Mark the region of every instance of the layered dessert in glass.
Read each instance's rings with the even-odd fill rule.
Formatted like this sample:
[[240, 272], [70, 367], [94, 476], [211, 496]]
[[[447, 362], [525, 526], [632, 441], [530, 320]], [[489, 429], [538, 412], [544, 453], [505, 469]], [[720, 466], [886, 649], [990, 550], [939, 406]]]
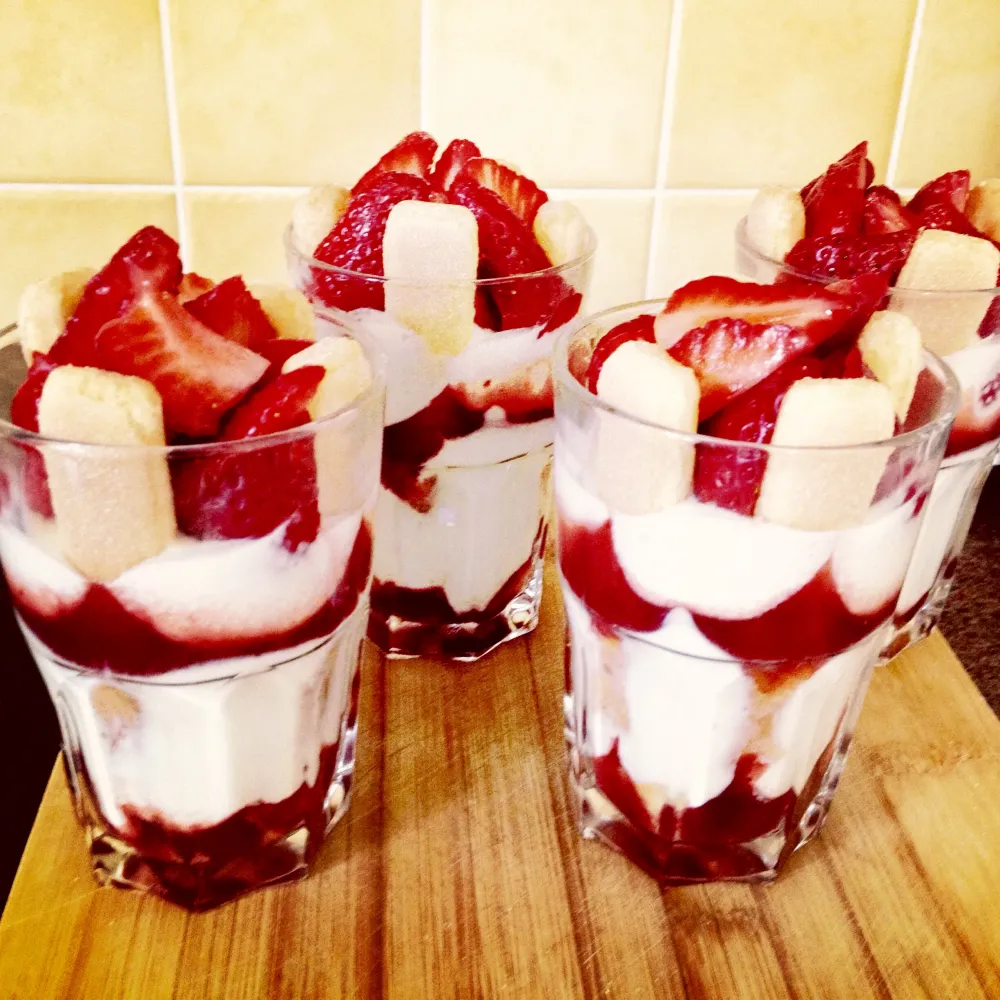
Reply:
[[957, 403], [957, 385], [944, 364], [923, 349], [910, 321], [876, 308], [886, 288], [878, 277], [823, 286], [799, 280], [764, 286], [711, 276], [678, 288], [668, 299], [608, 310], [559, 340], [554, 357], [556, 433], [554, 480], [559, 569], [568, 625], [566, 731], [582, 834], [616, 848], [662, 883], [773, 879], [785, 858], [820, 829], [842, 770], [870, 673], [889, 629]]
[[22, 298], [17, 327], [0, 352], [0, 556], [18, 620], [59, 715], [68, 781], [99, 880], [152, 891], [191, 909], [205, 909], [255, 887], [305, 874], [327, 831], [347, 809], [354, 765], [359, 651], [366, 625], [384, 397], [380, 372], [358, 343], [346, 338], [316, 341], [312, 309], [296, 290], [272, 287], [250, 290], [238, 276], [217, 284], [183, 270], [175, 241], [152, 226], [135, 234], [98, 273], [74, 272], [31, 285]]
[[772, 186], [761, 189], [737, 232], [738, 258], [742, 271], [760, 282], [804, 278], [826, 283], [867, 274], [883, 275], [891, 284], [884, 307], [912, 319], [920, 331], [925, 347], [943, 358], [957, 376], [963, 395], [946, 454], [928, 502], [928, 510], [895, 617], [895, 627], [883, 656], [889, 658], [933, 630], [943, 610], [984, 482], [995, 461], [1000, 440], [1000, 255], [1000, 179], [985, 180], [971, 189], [968, 170], [953, 171], [931, 180], [905, 201], [892, 189], [872, 183], [874, 172], [862, 142], [800, 191]]
[[530, 631], [537, 623], [547, 519], [553, 426], [550, 354], [556, 335], [580, 314], [590, 275], [595, 237], [574, 205], [550, 200], [538, 186], [510, 166], [485, 157], [470, 140], [454, 140], [437, 157], [437, 142], [425, 133], [411, 133], [349, 189], [332, 186], [311, 189], [296, 205], [287, 238], [291, 280], [311, 298], [326, 323], [370, 340], [386, 356], [387, 416], [378, 507], [370, 636], [383, 650], [396, 655], [440, 654], [459, 660], [476, 659], [503, 641]]

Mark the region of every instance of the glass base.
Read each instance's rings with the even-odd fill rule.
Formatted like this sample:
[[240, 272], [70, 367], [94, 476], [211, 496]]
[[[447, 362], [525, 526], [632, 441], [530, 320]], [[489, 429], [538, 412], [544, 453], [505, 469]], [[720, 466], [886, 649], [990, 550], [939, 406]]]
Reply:
[[504, 643], [532, 632], [538, 624], [542, 590], [544, 536], [527, 562], [517, 570], [483, 611], [459, 615], [450, 608], [442, 594], [417, 591], [377, 581], [372, 586], [372, 611], [368, 627], [368, 636], [388, 657], [403, 658], [438, 656], [461, 662], [474, 662]]
[[910, 646], [927, 637], [938, 624], [950, 593], [957, 568], [957, 558], [949, 561], [946, 569], [925, 598], [908, 611], [896, 615], [893, 621], [893, 629], [886, 644], [881, 651], [877, 662], [879, 666], [887, 664]]

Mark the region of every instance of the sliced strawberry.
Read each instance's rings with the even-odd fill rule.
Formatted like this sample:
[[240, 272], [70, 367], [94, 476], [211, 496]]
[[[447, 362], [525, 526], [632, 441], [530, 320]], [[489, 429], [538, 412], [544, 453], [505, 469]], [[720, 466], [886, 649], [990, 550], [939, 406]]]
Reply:
[[864, 206], [864, 194], [868, 178], [867, 143], [862, 142], [829, 167], [822, 175], [803, 189], [803, 199], [806, 215], [806, 235], [810, 237], [847, 233], [856, 233], [860, 231]]
[[195, 437], [211, 436], [217, 432], [222, 416], [235, 405], [261, 377], [269, 366], [266, 360], [248, 349], [215, 333], [199, 322], [171, 294], [149, 291], [127, 315], [104, 325], [97, 335], [90, 363], [106, 370], [144, 378], [155, 386], [162, 397], [165, 423], [168, 431]]
[[279, 375], [284, 364], [289, 358], [312, 345], [313, 341], [289, 338], [282, 338], [273, 340], [262, 344], [257, 352], [269, 362], [269, 367], [261, 380], [260, 384], [271, 381]]
[[234, 342], [257, 352], [263, 344], [278, 338], [278, 334], [258, 300], [250, 293], [241, 277], [235, 276], [223, 281], [202, 295], [186, 303], [185, 307], [191, 314], [208, 328]]
[[[204, 539], [261, 538], [287, 523], [283, 544], [291, 551], [314, 540], [319, 526], [315, 461], [312, 438], [305, 436], [296, 440], [270, 444], [263, 440], [257, 448], [216, 457], [177, 457], [171, 466], [178, 525], [185, 534]], [[245, 400], [228, 418], [222, 440], [237, 440], [290, 430], [310, 422], [308, 406], [326, 372], [321, 366], [308, 366], [280, 376]]]
[[[813, 356], [789, 361], [749, 391], [738, 397], [700, 426], [700, 433], [728, 440], [767, 444], [772, 438], [779, 408], [786, 392], [794, 382], [807, 377], [823, 377], [823, 364]], [[766, 454], [758, 449], [741, 449], [722, 445], [698, 444], [696, 454], [693, 487], [697, 499], [749, 516], [754, 512], [766, 466]]]
[[430, 180], [432, 187], [439, 191], [445, 191], [449, 189], [455, 177], [466, 162], [472, 158], [482, 156], [479, 149], [472, 141], [465, 139], [456, 139], [451, 142], [441, 154], [431, 173]]
[[373, 167], [366, 172], [354, 186], [351, 193], [356, 196], [378, 182], [383, 174], [390, 173], [411, 174], [425, 179], [430, 176], [431, 167], [437, 148], [437, 141], [426, 132], [417, 131], [407, 135], [381, 158]]
[[137, 232], [116, 252], [107, 265], [87, 283], [81, 298], [67, 324], [65, 330], [55, 343], [49, 353], [52, 360], [64, 364], [73, 355], [85, 354], [90, 343], [104, 324], [124, 315], [146, 291], [177, 293], [182, 277], [182, 269], [177, 242], [156, 227], [148, 226]]
[[932, 205], [950, 205], [959, 213], [964, 213], [968, 199], [970, 183], [970, 172], [966, 170], [959, 170], [946, 173], [924, 184], [913, 196], [907, 204], [907, 209], [916, 216]]
[[[978, 335], [982, 338], [986, 338], [1000, 331], [1000, 293], [993, 297], [981, 323], [978, 330]], [[1000, 275], [998, 273], [997, 286], [1000, 287]]]
[[655, 342], [655, 317], [650, 314], [643, 314], [616, 326], [603, 335], [594, 347], [587, 371], [585, 384], [590, 391], [596, 393], [600, 372], [608, 358], [623, 344], [635, 340], [643, 340], [651, 343]]
[[[382, 244], [389, 212], [397, 203], [410, 200], [429, 201], [434, 193], [425, 178], [391, 171], [377, 178], [363, 191], [352, 198], [345, 213], [315, 251], [315, 258], [326, 264], [367, 275], [383, 276]], [[385, 308], [383, 283], [313, 268], [314, 291], [325, 304], [347, 311], [365, 307], [379, 310]]]
[[928, 205], [921, 211], [918, 217], [918, 224], [921, 229], [934, 229], [947, 231], [975, 237], [987, 238], [970, 221], [963, 213], [947, 202], [941, 202]]
[[[477, 218], [481, 264], [486, 277], [495, 278], [526, 275], [551, 269], [551, 265], [545, 252], [538, 243], [530, 227], [496, 194], [470, 178], [459, 174], [448, 193], [451, 200], [470, 209]], [[525, 328], [549, 323], [568, 299], [577, 294], [559, 275], [546, 274], [490, 285], [490, 294], [501, 317], [501, 329]]]
[[178, 300], [183, 304], [197, 298], [212, 289], [216, 285], [213, 280], [193, 272], [185, 272], [182, 277], [177, 294]]
[[865, 235], [845, 234], [830, 236], [805, 237], [796, 244], [786, 257], [786, 263], [798, 271], [818, 278], [836, 279], [868, 274], [882, 274], [894, 283], [915, 241], [917, 233], [908, 229], [881, 235]]
[[461, 176], [470, 178], [498, 195], [524, 223], [531, 227], [539, 208], [548, 200], [547, 194], [528, 178], [493, 159], [478, 157], [468, 160], [458, 173]]
[[917, 224], [916, 216], [907, 209], [902, 206], [900, 196], [893, 190], [883, 185], [878, 185], [869, 189], [865, 196], [863, 226], [864, 233], [871, 235], [882, 235], [899, 231], [915, 229]]

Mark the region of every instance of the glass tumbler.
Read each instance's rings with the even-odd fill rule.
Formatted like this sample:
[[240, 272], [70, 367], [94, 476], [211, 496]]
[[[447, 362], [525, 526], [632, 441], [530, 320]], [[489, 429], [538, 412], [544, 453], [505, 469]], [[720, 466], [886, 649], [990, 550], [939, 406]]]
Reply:
[[[26, 371], [17, 346], [0, 350], [0, 556], [19, 624], [53, 701], [61, 729], [67, 779], [99, 882], [151, 891], [192, 910], [206, 909], [259, 886], [305, 875], [326, 833], [348, 808], [355, 754], [359, 653], [367, 622], [372, 550], [371, 524], [377, 488], [385, 388], [376, 364], [373, 384], [350, 406], [295, 430], [234, 441], [164, 447], [118, 446], [55, 440], [20, 429], [9, 422], [11, 400]], [[155, 518], [170, 530], [159, 550], [142, 556], [133, 547]], [[245, 519], [274, 526], [246, 538]], [[97, 550], [108, 572], [87, 574]], [[191, 529], [210, 520], [223, 536]]]
[[[985, 481], [996, 460], [1000, 443], [1000, 288], [949, 291], [900, 288], [891, 288], [885, 307], [907, 314], [931, 343], [954, 342], [955, 332], [970, 331], [963, 348], [941, 355], [958, 380], [961, 398], [942, 464], [926, 502], [928, 507], [882, 658], [886, 661], [931, 632], [941, 617]], [[791, 277], [814, 280], [759, 252], [747, 238], [745, 219], [737, 227], [737, 260], [740, 270], [756, 281], [765, 282]]]
[[[554, 428], [550, 355], [556, 336], [580, 313], [589, 283], [595, 242], [591, 232], [588, 252], [564, 265], [514, 277], [460, 282], [405, 282], [348, 271], [308, 258], [296, 249], [288, 232], [285, 240], [292, 283], [306, 293], [331, 329], [361, 337], [384, 353], [387, 373], [387, 413], [378, 504], [369, 636], [383, 651], [396, 656], [440, 655], [457, 660], [476, 660], [501, 643], [531, 631], [537, 625], [550, 496], [551, 451]], [[448, 316], [452, 310], [469, 315], [461, 345], [436, 342], [429, 317]]]
[[[954, 379], [940, 361], [925, 351], [919, 420], [894, 438], [851, 447], [806, 448], [749, 444], [667, 429], [630, 416], [591, 393], [582, 382], [595, 344], [603, 332], [642, 313], [659, 312], [662, 301], [610, 309], [559, 340], [554, 357], [556, 435], [554, 481], [559, 571], [567, 619], [565, 725], [581, 832], [620, 851], [662, 883], [773, 879], [786, 857], [820, 830], [841, 773], [872, 668], [885, 641], [920, 526], [923, 503], [939, 465], [958, 398]], [[750, 516], [714, 504], [698, 485], [704, 470], [756, 495]], [[689, 468], [693, 487], [680, 501], [657, 487], [658, 478], [677, 468]]]

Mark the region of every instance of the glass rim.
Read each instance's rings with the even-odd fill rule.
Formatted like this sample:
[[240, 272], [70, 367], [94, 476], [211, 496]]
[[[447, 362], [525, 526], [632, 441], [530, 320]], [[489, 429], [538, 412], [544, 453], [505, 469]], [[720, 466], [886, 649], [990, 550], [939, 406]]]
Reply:
[[[782, 273], [815, 284], [826, 285], [842, 279], [813, 275], [790, 266], [783, 261], [770, 257], [758, 248], [749, 238], [746, 231], [747, 225], [747, 216], [743, 216], [736, 225], [735, 237], [738, 248], [759, 262], [770, 266]], [[993, 298], [1000, 295], [1000, 287], [995, 286], [979, 289], [926, 289], [890, 286], [889, 293], [893, 297], [898, 296], [916, 299], [929, 300], [944, 298], [951, 299], [958, 297], [984, 297]]]
[[[765, 454], [839, 454], [909, 446], [942, 431], [942, 443], [957, 413], [961, 395], [957, 379], [949, 367], [932, 352], [922, 348], [923, 368], [929, 368], [942, 384], [942, 413], [933, 419], [907, 432], [879, 440], [848, 445], [779, 445], [740, 441], [670, 428], [634, 415], [602, 399], [579, 382], [570, 371], [568, 362], [569, 346], [573, 339], [591, 327], [596, 327], [601, 321], [617, 316], [627, 317], [662, 310], [667, 298], [640, 301], [614, 306], [591, 315], [560, 333], [553, 350], [552, 365], [554, 383], [589, 405], [635, 425], [650, 428], [682, 443], [755, 451]], [[555, 399], [557, 441], [559, 436], [558, 423], [559, 397], [557, 392]]]
[[[188, 457], [220, 457], [231, 454], [243, 454], [265, 447], [280, 445], [312, 437], [320, 430], [335, 423], [346, 414], [362, 410], [380, 396], [384, 396], [385, 384], [385, 360], [383, 355], [350, 331], [345, 333], [361, 345], [372, 371], [372, 381], [360, 395], [335, 411], [300, 426], [283, 431], [237, 439], [162, 445], [110, 444], [52, 437], [20, 427], [0, 415], [0, 441], [9, 440], [22, 445], [54, 447], [59, 450], [89, 452], [105, 455], [109, 453], [182, 455]], [[0, 368], [6, 351], [20, 351], [19, 345], [15, 343], [0, 349]], [[15, 323], [0, 330], [0, 336], [17, 328]]]
[[587, 248], [585, 252], [566, 262], [540, 270], [502, 277], [465, 279], [451, 281], [417, 280], [381, 275], [373, 275], [325, 263], [301, 251], [295, 244], [292, 233], [292, 226], [290, 222], [285, 228], [283, 236], [286, 252], [309, 267], [329, 274], [375, 284], [384, 284], [390, 281], [400, 282], [409, 287], [460, 287], [472, 285], [476, 288], [488, 288], [530, 279], [540, 279], [559, 276], [583, 266], [593, 260], [598, 245], [594, 228], [587, 224]]

